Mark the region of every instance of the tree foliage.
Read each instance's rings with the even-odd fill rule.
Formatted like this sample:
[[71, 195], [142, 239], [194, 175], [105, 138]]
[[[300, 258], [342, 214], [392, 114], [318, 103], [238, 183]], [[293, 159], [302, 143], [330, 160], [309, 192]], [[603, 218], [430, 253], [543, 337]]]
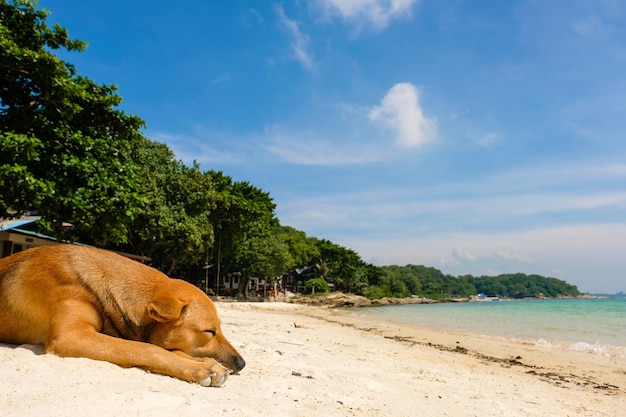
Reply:
[[137, 192], [137, 167], [132, 158], [132, 145], [141, 138], [142, 120], [117, 109], [122, 99], [113, 85], [99, 85], [87, 78], [79, 75], [73, 66], [53, 54], [54, 50], [81, 51], [87, 46], [85, 42], [70, 39], [67, 31], [56, 24], [52, 29], [46, 25], [47, 11], [34, 8], [33, 2], [22, 0], [0, 1], [0, 217], [16, 216], [33, 209], [41, 215], [49, 229], [61, 236], [63, 221], [74, 224], [73, 234], [89, 232], [94, 240], [100, 243], [118, 242], [126, 240], [128, 224], [144, 201]]
[[320, 251], [316, 243], [318, 240], [314, 238], [307, 237], [305, 232], [301, 231], [289, 226], [279, 226], [277, 232], [281, 239], [286, 243], [293, 261], [293, 268], [307, 268], [314, 264], [320, 257]]
[[266, 233], [252, 236], [241, 243], [237, 258], [238, 267], [242, 272], [244, 279], [244, 287], [247, 280], [250, 276], [253, 276], [265, 279], [269, 279], [281, 276], [293, 266], [293, 261], [288, 246], [278, 233]]
[[580, 294], [577, 287], [559, 279], [541, 276], [536, 274], [528, 275], [521, 273], [513, 274], [502, 274], [495, 277], [484, 276], [476, 277], [468, 276], [467, 279], [475, 287], [477, 292], [489, 295], [494, 295], [505, 296], [513, 298], [538, 297], [579, 296]]
[[241, 252], [250, 253], [250, 239], [267, 235], [275, 222], [274, 217], [275, 204], [269, 194], [247, 182], [236, 182], [229, 176], [217, 171], [208, 171], [206, 174], [210, 179], [216, 193], [215, 206], [212, 211], [209, 219], [215, 235], [215, 242], [211, 258], [216, 266], [215, 273], [219, 275], [224, 265], [226, 270], [236, 266], [246, 258]]
[[378, 286], [396, 296], [403, 296], [407, 292], [397, 290], [402, 288], [393, 283], [398, 280], [403, 283], [410, 294], [435, 299], [458, 297], [462, 298], [481, 293], [488, 295], [514, 298], [541, 297], [579, 296], [581, 294], [575, 286], [555, 278], [549, 278], [538, 275], [527, 275], [522, 273], [475, 277], [468, 275], [456, 277], [444, 274], [435, 268], [418, 265], [407, 265], [403, 267], [394, 265], [381, 267], [388, 274]]
[[307, 280], [305, 283], [305, 289], [310, 292], [313, 293], [319, 292], [320, 293], [328, 292], [329, 291], [329, 287], [327, 281], [321, 278], [314, 278]]
[[135, 150], [135, 160], [141, 168], [141, 177], [140, 192], [147, 202], [136, 215], [130, 231], [130, 239], [126, 246], [130, 252], [145, 254], [153, 259], [153, 265], [166, 272], [172, 274], [179, 265], [190, 265], [206, 262], [207, 254], [213, 243], [213, 229], [209, 220], [218, 195], [213, 190], [211, 178], [202, 173], [198, 164], [190, 167], [175, 159], [173, 152], [164, 144], [143, 139]]

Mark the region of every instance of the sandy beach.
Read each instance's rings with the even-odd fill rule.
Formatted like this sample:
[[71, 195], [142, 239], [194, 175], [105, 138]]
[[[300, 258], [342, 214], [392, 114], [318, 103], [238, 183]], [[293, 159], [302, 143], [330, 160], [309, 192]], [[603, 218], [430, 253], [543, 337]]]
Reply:
[[626, 360], [467, 334], [453, 334], [434, 329], [423, 329], [389, 324], [357, 317], [349, 311], [281, 303], [218, 303], [225, 334], [248, 362], [241, 375], [233, 375], [221, 388], [207, 388], [135, 369], [123, 369], [109, 363], [44, 355], [40, 346], [0, 345], [0, 414], [4, 416], [193, 416], [205, 414], [229, 416], [527, 416], [621, 416], [626, 408]]

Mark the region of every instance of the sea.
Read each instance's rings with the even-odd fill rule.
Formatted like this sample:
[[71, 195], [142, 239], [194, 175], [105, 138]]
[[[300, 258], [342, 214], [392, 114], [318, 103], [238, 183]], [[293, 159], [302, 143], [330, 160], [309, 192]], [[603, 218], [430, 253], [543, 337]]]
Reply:
[[388, 306], [359, 308], [353, 312], [358, 315], [396, 323], [401, 323], [456, 332], [462, 332], [527, 342], [538, 345], [626, 359], [626, 297], [615, 298], [543, 299], [521, 300], [509, 300], [451, 303], [395, 305]]

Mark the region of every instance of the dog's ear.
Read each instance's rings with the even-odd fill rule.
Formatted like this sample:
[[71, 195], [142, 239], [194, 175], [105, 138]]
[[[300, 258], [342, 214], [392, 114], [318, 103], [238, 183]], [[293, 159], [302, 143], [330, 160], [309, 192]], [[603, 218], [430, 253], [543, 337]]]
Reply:
[[158, 322], [169, 322], [177, 320], [180, 318], [187, 303], [174, 295], [165, 293], [159, 293], [150, 302], [147, 307], [147, 310], [149, 317]]

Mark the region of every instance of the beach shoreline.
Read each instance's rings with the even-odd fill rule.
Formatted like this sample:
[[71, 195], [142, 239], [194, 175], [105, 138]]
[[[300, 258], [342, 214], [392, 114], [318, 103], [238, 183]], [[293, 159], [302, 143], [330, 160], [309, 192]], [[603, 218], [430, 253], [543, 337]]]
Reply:
[[355, 316], [350, 310], [281, 303], [217, 303], [225, 334], [248, 362], [241, 374], [231, 376], [223, 388], [207, 388], [135, 369], [123, 369], [111, 364], [85, 359], [66, 359], [41, 354], [41, 347], [0, 345], [0, 408], [5, 416], [61, 416], [70, 413], [87, 416], [137, 415], [142, 416], [196, 415], [201, 412], [227, 416], [308, 416], [320, 413], [329, 416], [485, 416], [596, 416], [619, 415], [626, 400], [626, 362], [620, 359], [537, 346], [475, 335], [420, 328]]
[[399, 341], [410, 346], [418, 345], [472, 357], [486, 362], [490, 362], [508, 367], [517, 367], [522, 371], [536, 375], [556, 385], [583, 385], [601, 391], [617, 391], [626, 392], [626, 358], [612, 357], [599, 353], [574, 351], [548, 344], [541, 346], [535, 342], [455, 330], [437, 328], [383, 320], [359, 315], [357, 311], [339, 308], [324, 309], [320, 308], [301, 312], [308, 316], [315, 317], [344, 326], [349, 326], [364, 331], [376, 333], [385, 338]]

